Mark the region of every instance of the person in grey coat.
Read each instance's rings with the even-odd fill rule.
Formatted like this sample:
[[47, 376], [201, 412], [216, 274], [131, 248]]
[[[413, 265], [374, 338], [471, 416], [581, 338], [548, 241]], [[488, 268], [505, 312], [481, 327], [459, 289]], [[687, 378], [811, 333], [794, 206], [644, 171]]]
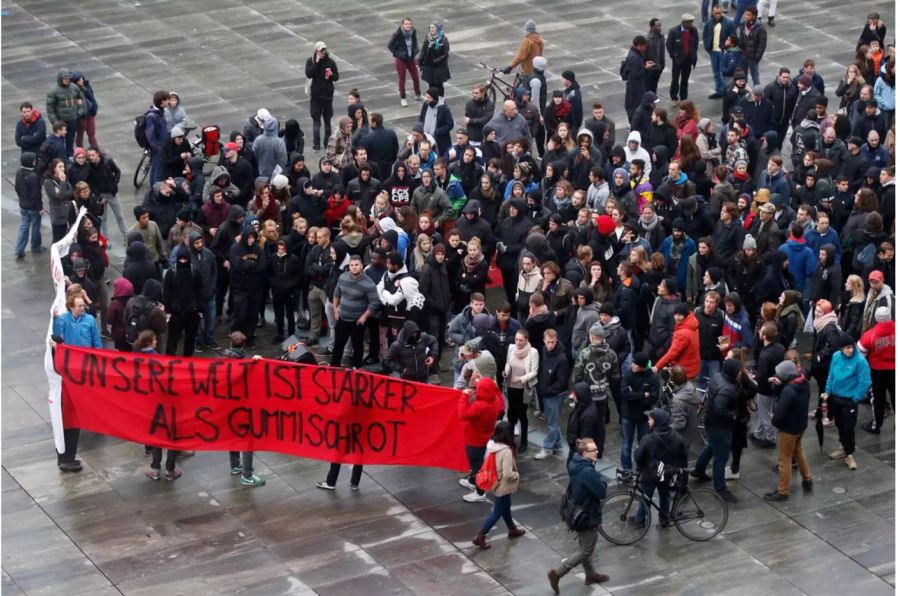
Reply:
[[676, 365], [671, 368], [670, 384], [673, 388], [673, 394], [671, 406], [671, 427], [682, 437], [689, 451], [689, 455], [697, 456], [704, 447], [704, 442], [698, 430], [699, 412], [701, 400], [694, 385], [689, 381], [682, 366]]
[[274, 116], [265, 121], [263, 128], [263, 133], [254, 140], [252, 148], [258, 162], [260, 175], [272, 179], [276, 164], [285, 170], [287, 163], [287, 153], [283, 138], [278, 136], [278, 120]]

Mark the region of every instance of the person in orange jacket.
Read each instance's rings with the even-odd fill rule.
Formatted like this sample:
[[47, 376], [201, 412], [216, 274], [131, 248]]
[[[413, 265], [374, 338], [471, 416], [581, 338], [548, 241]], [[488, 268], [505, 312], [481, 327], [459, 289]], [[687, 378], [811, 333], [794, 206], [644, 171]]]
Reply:
[[670, 347], [666, 353], [659, 359], [653, 368], [654, 372], [670, 364], [680, 364], [684, 369], [689, 379], [696, 378], [701, 369], [698, 321], [686, 304], [679, 304], [674, 311], [675, 328]]
[[476, 382], [474, 391], [468, 390], [461, 394], [458, 405], [458, 417], [465, 422], [465, 447], [470, 469], [468, 477], [459, 479], [460, 485], [473, 491], [462, 498], [467, 502], [480, 502], [487, 501], [483, 491], [475, 485], [475, 477], [482, 465], [487, 444], [493, 433], [496, 422], [504, 410], [504, 402], [502, 394], [495, 381], [488, 377], [481, 377]]

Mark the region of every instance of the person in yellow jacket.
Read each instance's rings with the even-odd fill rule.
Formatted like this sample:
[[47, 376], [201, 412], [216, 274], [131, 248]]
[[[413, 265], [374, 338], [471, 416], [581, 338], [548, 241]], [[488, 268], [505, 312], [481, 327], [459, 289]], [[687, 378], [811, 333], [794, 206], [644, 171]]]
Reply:
[[502, 72], [509, 75], [517, 66], [521, 65], [523, 75], [528, 75], [532, 73], [533, 67], [533, 59], [538, 56], [542, 56], [544, 47], [543, 39], [536, 29], [536, 24], [533, 20], [529, 19], [524, 26], [525, 37], [521, 41], [519, 49], [510, 66], [502, 70]]

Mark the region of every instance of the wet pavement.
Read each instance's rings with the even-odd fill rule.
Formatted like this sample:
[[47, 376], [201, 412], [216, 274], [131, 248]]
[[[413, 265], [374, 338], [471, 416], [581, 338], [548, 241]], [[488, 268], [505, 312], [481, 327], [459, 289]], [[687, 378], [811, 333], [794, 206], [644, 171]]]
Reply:
[[[297, 117], [307, 135], [307, 162], [315, 162], [301, 72], [314, 40], [325, 39], [342, 72], [334, 111], [342, 115], [346, 90], [359, 87], [368, 110], [383, 112], [387, 125], [406, 132], [418, 117], [418, 105], [398, 106], [394, 69], [384, 48], [401, 15], [413, 16], [423, 39], [428, 19], [440, 14], [453, 51], [447, 99], [459, 119], [470, 85], [486, 78], [477, 61], [505, 66], [514, 54], [525, 18], [534, 18], [545, 37], [552, 90], [564, 69], [576, 71], [587, 104], [601, 97], [623, 136], [623, 90], [616, 71], [633, 34], [644, 31], [650, 15], [662, 18], [666, 30], [685, 9], [682, 3], [637, 4], [614, 0], [599, 8], [571, 0], [548, 2], [487, 2], [402, 4], [396, 1], [327, 3], [320, 0], [239, 2], [123, 2], [94, 0], [80, 3], [4, 2], [2, 20], [2, 161], [0, 191], [2, 254], [2, 590], [9, 594], [314, 594], [457, 594], [548, 594], [545, 572], [577, 547], [556, 513], [566, 479], [564, 454], [541, 462], [530, 459], [542, 439], [543, 422], [534, 421], [529, 456], [520, 459], [521, 489], [513, 497], [513, 517], [529, 531], [513, 542], [498, 528], [489, 535], [493, 548], [483, 553], [469, 543], [491, 505], [463, 503], [457, 474], [437, 469], [367, 467], [359, 492], [350, 492], [346, 469], [334, 493], [315, 489], [328, 465], [275, 453], [259, 453], [256, 462], [267, 486], [250, 490], [229, 475], [225, 453], [201, 453], [183, 462], [184, 476], [175, 483], [152, 483], [143, 476], [148, 463], [140, 446], [85, 432], [79, 453], [86, 467], [80, 475], [63, 475], [55, 468], [42, 361], [51, 288], [46, 253], [16, 261], [12, 250], [19, 219], [12, 185], [20, 154], [12, 141], [18, 102], [31, 99], [39, 109], [60, 65], [80, 69], [91, 79], [100, 104], [97, 137], [123, 169], [122, 195], [127, 213], [143, 196], [128, 183], [140, 153], [132, 139], [131, 124], [158, 87], [179, 91], [188, 112], [201, 124], [218, 123], [227, 134], [263, 105], [280, 118]], [[634, 547], [615, 547], [600, 540], [595, 566], [612, 577], [604, 586], [584, 587], [580, 571], [563, 580], [564, 593], [665, 594], [892, 594], [895, 538], [894, 417], [878, 437], [858, 432], [857, 472], [827, 459], [837, 444], [836, 430], [827, 428], [825, 450], [820, 452], [811, 431], [804, 441], [816, 483], [811, 495], [794, 486], [789, 502], [770, 505], [761, 496], [775, 487], [774, 452], [751, 447], [745, 452], [740, 480], [729, 483], [738, 498], [724, 533], [709, 543], [691, 543], [673, 530], [654, 529]], [[786, 4], [770, 34], [762, 78], [771, 81], [782, 61], [793, 69], [813, 55], [830, 93], [851, 56], [866, 12], [873, 7], [893, 24], [893, 6], [885, 1], [862, 5], [827, 0]], [[712, 112], [709, 66], [703, 54], [690, 86], [702, 112]], [[619, 432], [610, 426], [602, 469], [609, 475], [618, 456]], [[111, 257], [115, 268], [123, 259], [122, 239], [113, 233]], [[260, 337], [260, 352], [270, 356], [271, 322]]]

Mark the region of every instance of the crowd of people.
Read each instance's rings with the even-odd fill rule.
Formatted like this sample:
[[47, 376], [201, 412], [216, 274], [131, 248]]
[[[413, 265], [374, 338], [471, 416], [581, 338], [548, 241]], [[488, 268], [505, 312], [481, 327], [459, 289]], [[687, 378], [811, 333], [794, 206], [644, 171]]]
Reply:
[[[348, 91], [346, 113], [331, 130], [338, 66], [320, 41], [305, 68], [316, 160], [308, 165], [298, 120], [279, 121], [262, 107], [222, 145], [219, 161], [209, 175], [185, 138], [185, 110], [177, 93], [157, 91], [141, 122], [152, 160], [151, 187], [126, 223], [117, 189], [122, 172], [95, 139], [97, 99], [85, 75], [62, 68], [43, 113], [23, 101], [15, 138], [23, 153], [15, 184], [23, 217], [15, 255], [41, 252], [40, 222], [47, 203], [55, 242], [78, 221], [77, 240], [62, 260], [68, 282], [67, 313], [55, 313], [54, 340], [76, 345], [170, 354], [220, 353], [241, 359], [255, 350], [257, 329], [274, 324], [274, 344], [297, 334], [331, 366], [369, 367], [413, 381], [435, 382], [452, 368], [471, 471], [461, 482], [467, 502], [481, 502], [494, 492], [494, 510], [473, 542], [484, 549], [490, 528], [503, 517], [513, 539], [525, 531], [512, 522], [510, 498], [518, 484], [516, 457], [529, 453], [529, 426], [547, 427], [536, 461], [567, 451], [572, 494], [599, 521], [598, 505], [607, 487], [592, 465], [605, 452], [608, 426], [621, 428], [620, 479], [660, 462], [692, 462], [696, 481], [710, 481], [726, 501], [736, 501], [726, 482], [740, 478], [741, 453], [748, 446], [778, 450], [779, 483], [766, 500], [789, 499], [792, 461], [798, 465], [806, 491], [814, 481], [800, 441], [811, 417], [822, 415], [837, 428], [839, 446], [830, 456], [855, 470], [855, 436], [861, 404], [871, 399], [873, 414], [861, 430], [878, 434], [894, 400], [894, 51], [878, 14], [870, 14], [844, 78], [832, 82], [834, 102], [812, 59], [779, 68], [772, 82], [761, 84], [767, 34], [756, 7], [739, 2], [733, 22], [715, 1], [698, 32], [689, 13], [663, 37], [660, 19], [651, 19], [649, 33], [636, 36], [620, 68], [629, 123], [617, 130], [600, 99], [584, 97], [574, 71], [564, 70], [560, 88], [551, 90], [542, 36], [528, 20], [520, 49], [506, 71], [522, 70], [512, 96], [495, 107], [482, 84], [475, 85], [458, 122], [444, 98], [451, 44], [441, 22], [431, 23], [421, 46], [412, 19], [404, 19], [389, 41], [403, 107], [408, 73], [421, 106], [419, 121], [405, 139], [386, 126], [384, 115], [366, 110], [359, 89]], [[710, 61], [721, 112], [702, 115], [687, 96], [701, 41]], [[597, 539], [596, 524], [578, 536], [582, 552], [548, 575], [554, 591], [565, 572], [582, 563], [589, 583], [605, 581], [589, 561]], [[265, 484], [253, 471], [252, 453], [231, 453], [231, 471], [250, 487]], [[120, 275], [109, 266], [110, 212], [127, 251]], [[78, 472], [77, 430], [68, 428], [59, 469]], [[672, 109], [660, 107], [656, 89], [669, 57]], [[475, 482], [487, 454], [496, 464], [497, 484], [486, 489]], [[161, 478], [162, 452], [148, 445], [151, 479]], [[181, 474], [169, 452], [163, 476], [172, 481]], [[340, 467], [335, 464], [320, 488], [334, 490]], [[674, 395], [665, 409], [656, 409], [664, 386]], [[660, 488], [662, 522], [667, 522], [668, 495]], [[356, 467], [350, 485], [358, 487], [362, 469]]]

